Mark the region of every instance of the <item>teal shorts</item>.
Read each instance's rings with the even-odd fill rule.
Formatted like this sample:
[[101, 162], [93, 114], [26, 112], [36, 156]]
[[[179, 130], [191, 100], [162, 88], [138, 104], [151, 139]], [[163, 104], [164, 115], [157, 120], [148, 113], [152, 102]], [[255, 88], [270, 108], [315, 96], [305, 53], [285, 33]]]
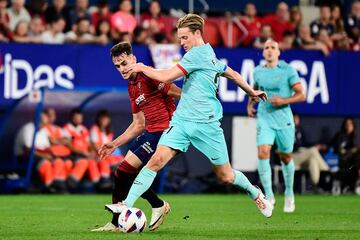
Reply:
[[207, 123], [201, 123], [185, 121], [177, 119], [170, 122], [170, 127], [166, 130], [163, 133], [158, 144], [159, 145], [163, 145], [182, 152], [186, 152], [191, 144], [206, 156], [210, 160], [213, 165], [222, 165], [229, 162], [229, 158], [226, 144], [222, 128], [220, 127], [221, 123], [218, 121]]
[[292, 153], [295, 139], [295, 130], [294, 126], [290, 126], [285, 128], [279, 129], [274, 129], [269, 127], [259, 126], [258, 124], [257, 129], [257, 146], [262, 145], [273, 145], [275, 141], [276, 142], [279, 152], [284, 153]]

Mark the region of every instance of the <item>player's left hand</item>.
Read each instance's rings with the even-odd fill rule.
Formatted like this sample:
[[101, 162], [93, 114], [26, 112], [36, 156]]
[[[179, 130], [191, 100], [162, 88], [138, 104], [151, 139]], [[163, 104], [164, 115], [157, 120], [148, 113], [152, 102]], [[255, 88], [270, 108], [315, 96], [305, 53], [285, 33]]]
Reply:
[[134, 63], [136, 64], [132, 64], [128, 66], [125, 70], [125, 72], [127, 72], [129, 74], [142, 72], [142, 67], [145, 65], [141, 63]]
[[273, 107], [274, 106], [281, 106], [285, 104], [286, 104], [285, 100], [282, 98], [278, 96], [273, 96], [270, 100], [270, 101]]

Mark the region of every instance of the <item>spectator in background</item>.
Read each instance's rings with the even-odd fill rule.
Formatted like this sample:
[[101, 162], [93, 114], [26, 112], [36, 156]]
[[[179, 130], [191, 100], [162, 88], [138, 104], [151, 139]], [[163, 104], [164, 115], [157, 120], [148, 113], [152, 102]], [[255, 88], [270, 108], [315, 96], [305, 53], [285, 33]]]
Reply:
[[149, 44], [150, 42], [149, 38], [148, 31], [142, 27], [138, 26], [139, 27], [136, 27], [133, 33], [133, 43], [138, 45], [142, 45]]
[[274, 40], [280, 42], [283, 40], [284, 33], [288, 31], [293, 31], [294, 29], [293, 25], [290, 23], [289, 18], [289, 14], [288, 5], [284, 2], [280, 2], [277, 7], [276, 14], [267, 16], [263, 19], [262, 24], [268, 25], [270, 26], [273, 33]]
[[64, 28], [63, 32], [67, 32], [71, 30], [71, 26], [69, 14], [69, 9], [66, 5], [66, 0], [53, 0], [53, 2], [52, 6], [48, 7], [45, 13], [45, 18], [47, 23], [50, 24], [56, 22], [59, 18], [63, 18], [65, 20], [66, 24], [65, 28]]
[[107, 0], [99, 0], [97, 4], [97, 11], [96, 11], [91, 15], [92, 19], [92, 23], [96, 30], [97, 29], [98, 29], [100, 22], [103, 23], [104, 20], [108, 22], [110, 25], [111, 21], [111, 18], [112, 14], [111, 14], [109, 5]]
[[48, 5], [47, 0], [31, 0], [30, 3], [30, 5], [28, 7], [29, 13], [32, 17], [36, 15], [39, 16], [40, 16], [41, 20], [45, 23], [46, 19], [45, 15], [46, 15], [45, 13], [47, 9]]
[[343, 188], [348, 186], [351, 190], [355, 188], [356, 193], [360, 195], [360, 152], [357, 140], [357, 127], [355, 121], [352, 117], [346, 117], [342, 123], [341, 129], [333, 138], [330, 143], [330, 147], [333, 147], [334, 151], [339, 157], [339, 171], [337, 175], [337, 180], [339, 181]]
[[272, 38], [273, 34], [270, 25], [262, 25], [261, 27], [260, 36], [256, 38], [253, 45], [254, 47], [259, 49], [263, 49], [264, 47], [265, 42], [269, 39]]
[[91, 17], [88, 10], [89, 4], [88, 0], [76, 0], [75, 4], [75, 8], [69, 12], [70, 22], [71, 28], [72, 28], [77, 24], [79, 19], [84, 19], [88, 20], [91, 28]]
[[306, 25], [301, 25], [299, 29], [298, 37], [295, 39], [294, 46], [301, 49], [312, 50], [319, 50], [326, 56], [330, 54], [329, 49], [323, 43], [316, 40], [311, 37], [311, 34], [310, 27]]
[[331, 7], [331, 20], [334, 27], [334, 33], [331, 37], [334, 43], [336, 49], [349, 50], [351, 42], [346, 33], [340, 7], [336, 5], [335, 5]]
[[70, 140], [70, 144], [68, 146], [72, 152], [72, 160], [76, 162], [74, 162], [74, 166], [70, 174], [68, 179], [68, 183], [70, 188], [75, 188], [83, 178], [87, 170], [88, 175], [91, 182], [96, 185], [100, 179], [100, 175], [96, 160], [96, 153], [91, 149], [90, 144], [89, 132], [87, 128], [83, 125], [83, 115], [80, 109], [73, 109], [70, 113], [70, 122], [64, 126], [65, 136]]
[[348, 17], [347, 17], [345, 26], [348, 36], [352, 39], [354, 43], [358, 43], [360, 40], [360, 2], [359, 0], [352, 2], [351, 13]]
[[324, 160], [321, 155], [318, 148], [309, 144], [306, 140], [304, 132], [301, 126], [301, 121], [300, 116], [296, 113], [294, 113], [295, 133], [295, 139], [293, 156], [294, 162], [297, 167], [303, 168], [307, 168], [309, 171], [311, 180], [316, 192], [317, 191], [320, 190], [318, 187], [320, 176], [321, 171], [328, 171], [329, 168]]
[[168, 42], [171, 44], [174, 44], [179, 45], [180, 43], [177, 33], [177, 28], [173, 28], [171, 32], [171, 34]]
[[279, 47], [281, 50], [285, 50], [293, 48], [294, 42], [296, 38], [295, 33], [291, 31], [289, 32], [285, 32], [283, 38], [282, 42], [279, 43]]
[[[112, 142], [114, 135], [111, 129], [111, 118], [109, 114], [106, 110], [101, 110], [96, 114], [95, 124], [91, 127], [90, 134], [90, 139], [91, 145], [96, 153], [97, 153], [101, 146], [107, 143]], [[123, 159], [121, 152], [117, 149], [113, 154], [105, 158], [98, 161], [99, 170], [101, 175], [101, 179], [100, 181], [104, 189], [107, 185], [107, 187], [111, 187], [110, 174], [111, 176], [111, 168], [114, 172], [117, 167]]]
[[311, 33], [312, 37], [313, 37], [317, 40], [321, 32], [321, 30], [325, 30], [325, 31], [329, 37], [330, 36], [335, 33], [335, 27], [331, 21], [331, 10], [330, 6], [326, 5], [322, 5], [319, 10], [320, 16], [319, 18], [315, 20], [310, 23]]
[[111, 18], [112, 34], [113, 39], [120, 39], [122, 33], [126, 32], [132, 35], [134, 30], [137, 25], [136, 19], [135, 18], [131, 12], [132, 10], [132, 4], [130, 0], [121, 0], [119, 4], [119, 10], [115, 13], [113, 14]]
[[[34, 165], [33, 169], [37, 172], [40, 177], [41, 183], [46, 187], [46, 191], [52, 192], [56, 190], [53, 185], [55, 179], [58, 180], [62, 179], [60, 172], [64, 171], [64, 162], [60, 159], [55, 158], [52, 154], [50, 150], [50, 142], [49, 137], [45, 128], [49, 121], [48, 115], [44, 112], [42, 112], [41, 115], [38, 132], [36, 134], [34, 145]], [[28, 162], [31, 152], [35, 130], [35, 126], [33, 122], [31, 122], [24, 125], [19, 131], [16, 136], [15, 141], [15, 154], [19, 162]]]
[[7, 5], [7, 0], [0, 0], [0, 42], [7, 42], [11, 40], [12, 38], [12, 33], [9, 28], [9, 23], [10, 19], [6, 9]]
[[65, 38], [65, 42], [73, 43], [77, 43], [84, 44], [91, 43], [106, 44], [108, 40], [105, 36], [97, 36], [99, 37], [94, 36], [91, 32], [91, 24], [89, 20], [90, 19], [83, 17], [85, 18], [80, 18], [77, 20], [77, 24], [74, 26], [74, 30], [67, 33], [66, 32]]
[[245, 7], [245, 14], [240, 19], [241, 22], [246, 29], [248, 33], [246, 37], [243, 41], [243, 45], [246, 46], [251, 46], [256, 38], [260, 36], [261, 24], [260, 20], [257, 16], [257, 11], [256, 6], [252, 3], [247, 3]]
[[42, 19], [39, 15], [34, 15], [31, 20], [30, 23], [29, 27], [29, 31], [28, 35], [31, 37], [33, 37], [40, 38], [45, 29], [44, 23]]
[[112, 42], [111, 35], [111, 28], [110, 23], [105, 19], [103, 19], [99, 21], [96, 29], [96, 37], [97, 37], [99, 42], [98, 43], [104, 44], [108, 44]]
[[13, 40], [14, 42], [23, 43], [39, 43], [42, 41], [40, 37], [35, 37], [29, 36], [29, 23], [26, 21], [23, 20], [19, 21], [14, 31], [13, 36]]
[[162, 33], [165, 37], [165, 20], [161, 13], [161, 10], [160, 1], [156, 0], [153, 0], [149, 2], [148, 11], [141, 15], [141, 26], [148, 31], [149, 36], [151, 36], [155, 34]]
[[30, 22], [31, 18], [30, 14], [28, 12], [25, 7], [25, 0], [12, 0], [11, 3], [12, 3], [10, 8], [7, 9], [7, 13], [9, 18], [9, 27], [11, 31], [14, 31], [16, 27], [20, 21], [24, 21], [28, 23]]
[[48, 115], [49, 121], [45, 128], [49, 137], [50, 142], [51, 146], [50, 148], [52, 155], [56, 157], [56, 158], [60, 158], [63, 162], [63, 166], [60, 168], [54, 170], [58, 172], [53, 173], [61, 180], [57, 184], [62, 191], [66, 191], [65, 181], [68, 177], [72, 170], [73, 163], [70, 158], [71, 150], [67, 147], [70, 143], [69, 139], [65, 137], [65, 133], [61, 127], [55, 124], [57, 115], [54, 108], [47, 108], [44, 112]]
[[42, 33], [41, 38], [43, 43], [52, 44], [63, 44], [65, 41], [65, 35], [63, 32], [65, 28], [66, 24], [66, 22], [64, 18], [60, 16], [56, 17], [58, 18], [52, 18], [51, 22], [49, 24], [48, 30]]
[[303, 15], [299, 7], [297, 6], [295, 6], [291, 8], [290, 13], [290, 22], [294, 28], [295, 35], [296, 34], [297, 34], [299, 29], [302, 24], [303, 19]]

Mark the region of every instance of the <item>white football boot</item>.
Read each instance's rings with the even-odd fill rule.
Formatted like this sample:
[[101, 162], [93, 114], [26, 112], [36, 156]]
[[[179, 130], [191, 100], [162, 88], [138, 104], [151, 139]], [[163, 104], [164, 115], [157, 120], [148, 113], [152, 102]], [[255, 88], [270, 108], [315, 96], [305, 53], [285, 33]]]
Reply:
[[273, 208], [275, 207], [276, 203], [275, 197], [273, 197], [275, 196], [271, 197], [267, 200], [272, 204]]
[[295, 203], [294, 196], [290, 197], [285, 197], [285, 199], [283, 211], [286, 213], [293, 213], [295, 210]]
[[151, 231], [155, 231], [164, 221], [164, 216], [170, 212], [170, 204], [164, 201], [164, 205], [162, 207], [156, 208], [152, 208], [152, 213], [151, 220], [149, 226], [149, 230]]
[[117, 227], [110, 222], [109, 222], [104, 225], [104, 226], [90, 230], [93, 232], [100, 232], [115, 231], [117, 230]]
[[124, 203], [120, 202], [119, 203], [111, 204], [107, 204], [105, 205], [105, 209], [111, 212], [112, 213], [116, 213], [120, 214], [124, 209], [128, 208]]
[[263, 215], [268, 218], [272, 216], [273, 206], [270, 202], [270, 201], [266, 199], [264, 195], [260, 189], [258, 189], [259, 193], [257, 198], [255, 199], [254, 200], [258, 208]]

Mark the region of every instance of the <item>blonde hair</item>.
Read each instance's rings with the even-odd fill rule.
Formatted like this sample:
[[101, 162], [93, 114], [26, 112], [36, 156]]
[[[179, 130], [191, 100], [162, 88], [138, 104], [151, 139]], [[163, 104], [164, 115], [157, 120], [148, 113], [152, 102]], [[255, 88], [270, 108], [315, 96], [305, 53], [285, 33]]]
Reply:
[[186, 28], [187, 26], [190, 30], [190, 31], [194, 33], [196, 30], [200, 30], [201, 34], [203, 34], [204, 20], [203, 18], [196, 14], [189, 13], [182, 17], [177, 21], [176, 27], [177, 29], [182, 28]]

